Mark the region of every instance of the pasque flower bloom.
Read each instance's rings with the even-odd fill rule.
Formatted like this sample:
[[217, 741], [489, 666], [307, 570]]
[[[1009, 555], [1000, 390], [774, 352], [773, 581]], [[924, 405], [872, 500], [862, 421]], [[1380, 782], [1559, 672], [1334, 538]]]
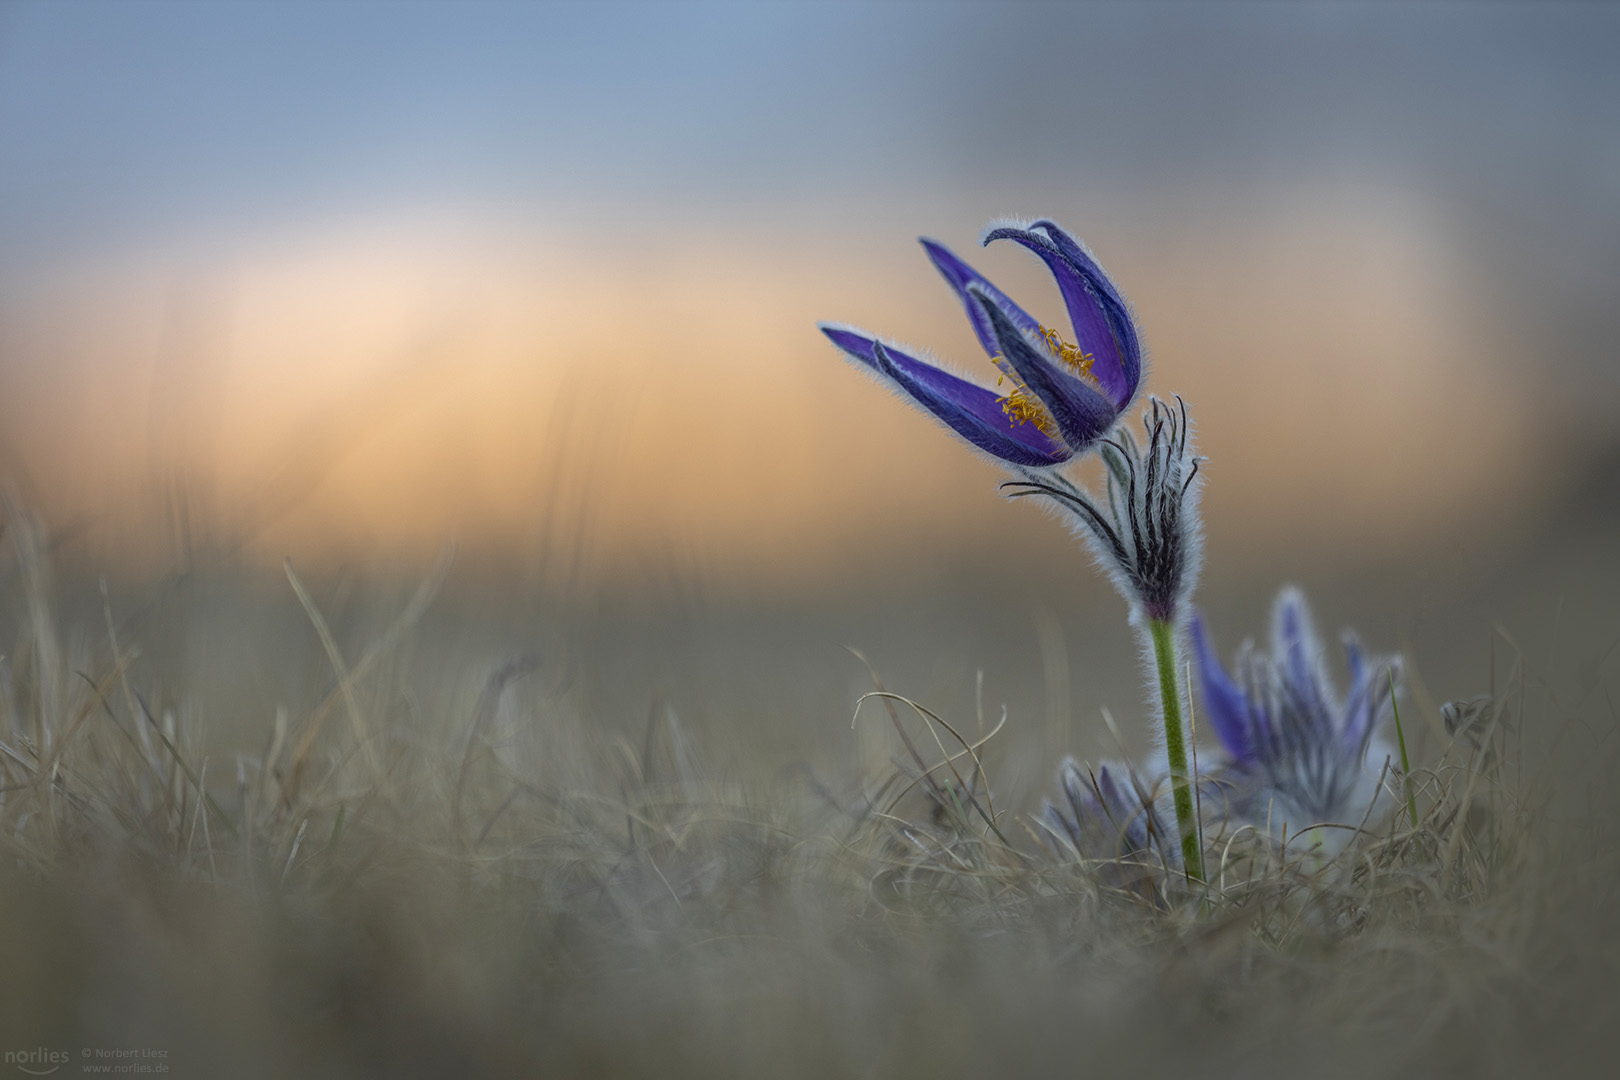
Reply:
[[1280, 592], [1273, 607], [1270, 655], [1263, 655], [1247, 642], [1238, 655], [1233, 675], [1223, 668], [1201, 618], [1194, 618], [1193, 635], [1203, 694], [1204, 714], [1229, 757], [1222, 778], [1237, 816], [1254, 823], [1289, 821], [1295, 828], [1314, 823], [1357, 824], [1378, 795], [1377, 782], [1389, 750], [1378, 739], [1378, 729], [1391, 709], [1393, 688], [1399, 684], [1399, 657], [1366, 657], [1353, 633], [1344, 633], [1350, 680], [1349, 693], [1339, 698], [1327, 674], [1323, 654], [1302, 591], [1289, 586]]
[[[1134, 399], [1142, 376], [1141, 346], [1132, 314], [1115, 287], [1080, 243], [1050, 220], [990, 229], [983, 242], [1008, 238], [1038, 256], [1052, 274], [1068, 310], [1075, 344], [1038, 322], [980, 274], [937, 243], [923, 239], [924, 248], [963, 303], [978, 339], [1001, 374], [1004, 395], [952, 374], [849, 326], [821, 324], [822, 332], [849, 357], [881, 375], [974, 446], [1008, 464], [1021, 479], [1008, 485], [1015, 495], [1046, 495], [1073, 512], [1098, 560], [1126, 596], [1134, 622], [1150, 640], [1183, 867], [1189, 879], [1202, 879], [1202, 854], [1187, 760], [1176, 652], [1185, 600], [1196, 581], [1199, 559], [1197, 460], [1191, 449], [1186, 411], [1154, 399], [1144, 419], [1145, 446], [1115, 424]], [[1054, 468], [1097, 446], [1109, 468], [1108, 502], [1102, 506]], [[1066, 787], [1079, 831], [1082, 810], [1066, 773]], [[1109, 799], [1099, 781], [1095, 788], [1100, 807]]]
[[1037, 468], [1063, 464], [1104, 436], [1134, 397], [1141, 378], [1141, 349], [1133, 318], [1116, 288], [1078, 241], [1051, 221], [1041, 220], [1026, 228], [1011, 226], [990, 229], [983, 243], [1008, 238], [1038, 255], [1052, 273], [1069, 313], [1075, 343], [1041, 324], [975, 270], [937, 242], [921, 240], [927, 254], [961, 299], [978, 339], [1000, 372], [1001, 393], [950, 373], [853, 327], [821, 323], [822, 332], [846, 355], [884, 377], [978, 449], [1014, 465]]

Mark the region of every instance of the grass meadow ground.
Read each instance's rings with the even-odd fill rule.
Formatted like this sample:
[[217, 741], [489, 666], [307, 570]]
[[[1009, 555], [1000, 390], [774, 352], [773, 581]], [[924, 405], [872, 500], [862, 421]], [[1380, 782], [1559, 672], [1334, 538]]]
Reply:
[[[759, 696], [691, 702], [642, 695], [636, 648], [606, 623], [503, 636], [437, 593], [443, 568], [413, 583], [172, 581], [146, 588], [142, 602], [52, 577], [45, 533], [14, 508], [6, 524], [0, 688], [0, 1075], [345, 1076], [647, 1076], [1396, 1075], [1607, 1075], [1620, 1008], [1613, 647], [1558, 678], [1503, 635], [1476, 724], [1453, 738], [1420, 694], [1402, 700], [1411, 781], [1332, 858], [1311, 847], [1322, 830], [1281, 841], [1249, 830], [1207, 837], [1210, 887], [1193, 889], [1160, 866], [1086, 862], [1053, 846], [1034, 821], [1056, 764], [1021, 704], [1007, 715], [978, 686], [939, 707], [941, 723], [896, 698], [867, 701], [852, 733], [855, 699], [877, 679], [846, 654], [833, 690], [812, 692], [749, 658]], [[738, 622], [703, 647], [751, 658], [787, 633]], [[835, 751], [788, 752], [758, 740], [783, 723], [817, 728]], [[239, 637], [252, 664], [210, 660]], [[648, 653], [679, 632], [654, 626]]]

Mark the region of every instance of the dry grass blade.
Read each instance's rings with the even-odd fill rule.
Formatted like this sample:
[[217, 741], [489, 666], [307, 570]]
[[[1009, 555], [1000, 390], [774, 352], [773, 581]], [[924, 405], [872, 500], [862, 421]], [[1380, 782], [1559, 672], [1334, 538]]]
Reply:
[[368, 733], [365, 715], [356, 695], [354, 681], [324, 618], [288, 559], [284, 564], [287, 578], [316, 631], [336, 674], [339, 690], [351, 721], [355, 742], [364, 758], [370, 772], [374, 777], [380, 775], [380, 764]]
[[347, 666], [324, 618], [288, 559], [285, 564], [285, 572], [300, 603], [314, 627], [337, 677], [338, 686], [333, 696], [321, 705], [304, 725], [292, 755], [287, 786], [297, 787], [312, 749], [325, 724], [335, 698], [340, 697], [350, 717], [355, 739], [373, 777], [380, 775], [380, 765], [367, 734], [367, 724], [356, 694], [356, 683], [369, 675], [381, 660], [392, 652], [427, 611], [449, 573], [456, 556], [452, 546], [444, 549], [430, 574], [421, 584], [406, 607], [379, 641], [364, 653], [360, 661], [351, 669]]

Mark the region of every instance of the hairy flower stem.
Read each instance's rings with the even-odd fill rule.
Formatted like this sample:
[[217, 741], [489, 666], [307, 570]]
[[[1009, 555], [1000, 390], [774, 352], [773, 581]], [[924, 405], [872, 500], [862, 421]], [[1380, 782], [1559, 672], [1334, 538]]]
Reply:
[[1149, 618], [1148, 622], [1154, 647], [1162, 701], [1166, 747], [1171, 777], [1175, 813], [1180, 836], [1183, 859], [1188, 880], [1203, 882], [1204, 878], [1200, 841], [1187, 763], [1187, 749], [1183, 726], [1175, 653], [1174, 628], [1171, 621]]

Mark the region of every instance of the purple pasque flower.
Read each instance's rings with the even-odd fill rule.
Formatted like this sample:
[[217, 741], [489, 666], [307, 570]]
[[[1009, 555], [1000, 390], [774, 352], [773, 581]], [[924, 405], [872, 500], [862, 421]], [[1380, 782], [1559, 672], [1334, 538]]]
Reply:
[[1376, 734], [1392, 706], [1392, 690], [1400, 681], [1400, 659], [1395, 656], [1367, 658], [1352, 632], [1343, 634], [1350, 677], [1349, 693], [1340, 698], [1326, 672], [1325, 658], [1301, 590], [1291, 586], [1282, 589], [1273, 605], [1270, 655], [1260, 653], [1250, 641], [1240, 650], [1232, 675], [1221, 665], [1201, 617], [1194, 617], [1192, 628], [1206, 718], [1229, 757], [1222, 776], [1230, 807], [1241, 819], [1256, 824], [1288, 822], [1295, 829], [1314, 823], [1358, 824], [1379, 794], [1378, 779], [1389, 752]]
[[1125, 300], [1081, 244], [1053, 222], [1041, 220], [1026, 228], [1007, 226], [990, 229], [984, 240], [1010, 239], [1040, 256], [1053, 274], [1068, 311], [1075, 340], [1071, 345], [1057, 330], [1043, 326], [975, 270], [934, 240], [921, 241], [931, 260], [961, 298], [977, 337], [1000, 374], [996, 384], [1004, 393], [968, 381], [850, 326], [822, 322], [820, 329], [844, 354], [884, 377], [974, 446], [1004, 461], [1027, 468], [1050, 467], [1068, 461], [1104, 436], [1134, 397], [1141, 378], [1141, 353], [1138, 334]]

